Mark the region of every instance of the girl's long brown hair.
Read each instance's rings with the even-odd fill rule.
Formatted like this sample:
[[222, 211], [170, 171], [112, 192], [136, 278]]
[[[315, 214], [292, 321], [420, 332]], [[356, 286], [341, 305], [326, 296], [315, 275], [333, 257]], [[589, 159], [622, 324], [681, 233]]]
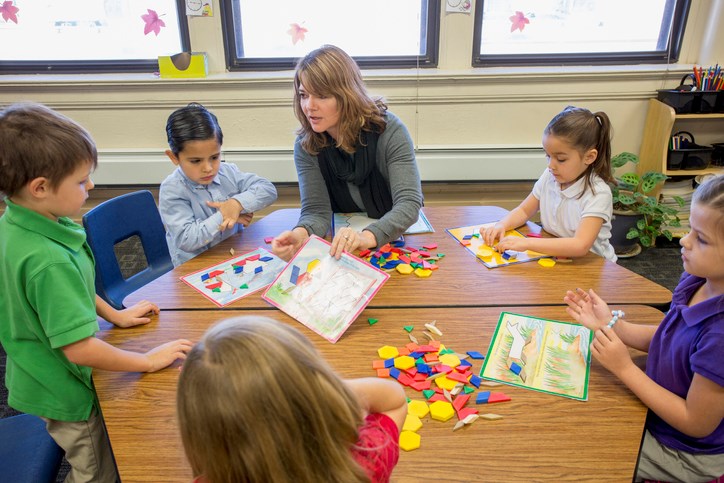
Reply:
[[355, 459], [350, 451], [358, 439], [358, 428], [362, 423], [362, 410], [354, 395], [303, 335], [295, 329], [269, 318], [247, 316], [228, 319], [212, 327], [192, 350], [185, 361], [178, 385], [177, 408], [182, 441], [195, 477], [201, 475], [210, 483], [277, 482], [370, 481]]

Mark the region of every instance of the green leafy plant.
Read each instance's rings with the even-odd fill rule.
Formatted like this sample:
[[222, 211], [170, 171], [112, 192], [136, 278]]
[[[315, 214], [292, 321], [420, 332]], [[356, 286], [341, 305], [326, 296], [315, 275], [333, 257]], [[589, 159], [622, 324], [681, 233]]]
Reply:
[[[621, 175], [616, 175], [615, 170], [629, 163], [637, 165], [639, 161], [638, 155], [628, 152], [623, 152], [611, 157], [612, 173], [615, 180], [611, 185], [613, 197], [613, 209], [622, 212], [629, 212], [643, 216], [637, 222], [636, 226], [631, 228], [625, 236], [630, 240], [636, 239], [644, 248], [653, 246], [657, 237], [662, 236], [671, 241], [673, 236], [666, 226], [681, 227], [677, 208], [661, 204], [657, 196], [653, 196], [649, 194], [661, 183], [667, 179], [666, 175], [660, 172], [650, 171], [640, 175], [635, 172], [628, 172]], [[684, 200], [680, 197], [674, 195], [674, 199], [681, 209], [684, 205]]]

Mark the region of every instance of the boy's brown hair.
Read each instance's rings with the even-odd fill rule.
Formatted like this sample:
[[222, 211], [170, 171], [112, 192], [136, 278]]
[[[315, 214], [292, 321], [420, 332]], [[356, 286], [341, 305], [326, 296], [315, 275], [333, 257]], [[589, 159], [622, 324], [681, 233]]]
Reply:
[[50, 187], [54, 189], [68, 176], [81, 165], [91, 162], [94, 170], [97, 166], [97, 149], [89, 133], [75, 121], [41, 104], [33, 103], [20, 103], [11, 105], [0, 111], [0, 192], [11, 198], [33, 179], [41, 177], [48, 179]]

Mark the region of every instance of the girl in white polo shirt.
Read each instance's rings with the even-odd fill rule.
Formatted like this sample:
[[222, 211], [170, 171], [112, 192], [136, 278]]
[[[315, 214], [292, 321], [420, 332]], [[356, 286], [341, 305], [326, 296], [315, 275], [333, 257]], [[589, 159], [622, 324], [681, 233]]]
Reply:
[[[533, 190], [523, 202], [495, 225], [479, 230], [487, 245], [494, 246], [500, 252], [507, 250], [520, 251], [531, 250], [561, 257], [581, 257], [591, 251], [611, 261], [617, 261], [611, 242], [612, 194], [608, 183], [613, 181], [611, 173], [611, 122], [604, 112], [593, 113], [587, 109], [569, 106], [553, 118], [544, 130], [542, 143], [548, 160], [548, 167], [536, 183]], [[543, 229], [559, 238], [526, 238], [505, 236], [505, 232], [521, 226], [540, 210]]]

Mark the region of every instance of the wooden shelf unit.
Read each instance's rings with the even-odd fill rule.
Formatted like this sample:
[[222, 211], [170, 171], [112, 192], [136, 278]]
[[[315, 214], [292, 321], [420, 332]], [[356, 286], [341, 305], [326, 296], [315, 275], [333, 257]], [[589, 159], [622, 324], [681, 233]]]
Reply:
[[702, 170], [667, 170], [667, 164], [668, 148], [671, 136], [677, 121], [693, 120], [698, 121], [720, 121], [724, 129], [724, 113], [696, 114], [677, 114], [672, 107], [656, 99], [650, 99], [644, 132], [639, 156], [640, 160], [638, 168], [639, 173], [650, 171], [662, 172], [668, 176], [693, 176], [711, 173], [716, 174], [724, 174], [724, 167], [713, 166]]

